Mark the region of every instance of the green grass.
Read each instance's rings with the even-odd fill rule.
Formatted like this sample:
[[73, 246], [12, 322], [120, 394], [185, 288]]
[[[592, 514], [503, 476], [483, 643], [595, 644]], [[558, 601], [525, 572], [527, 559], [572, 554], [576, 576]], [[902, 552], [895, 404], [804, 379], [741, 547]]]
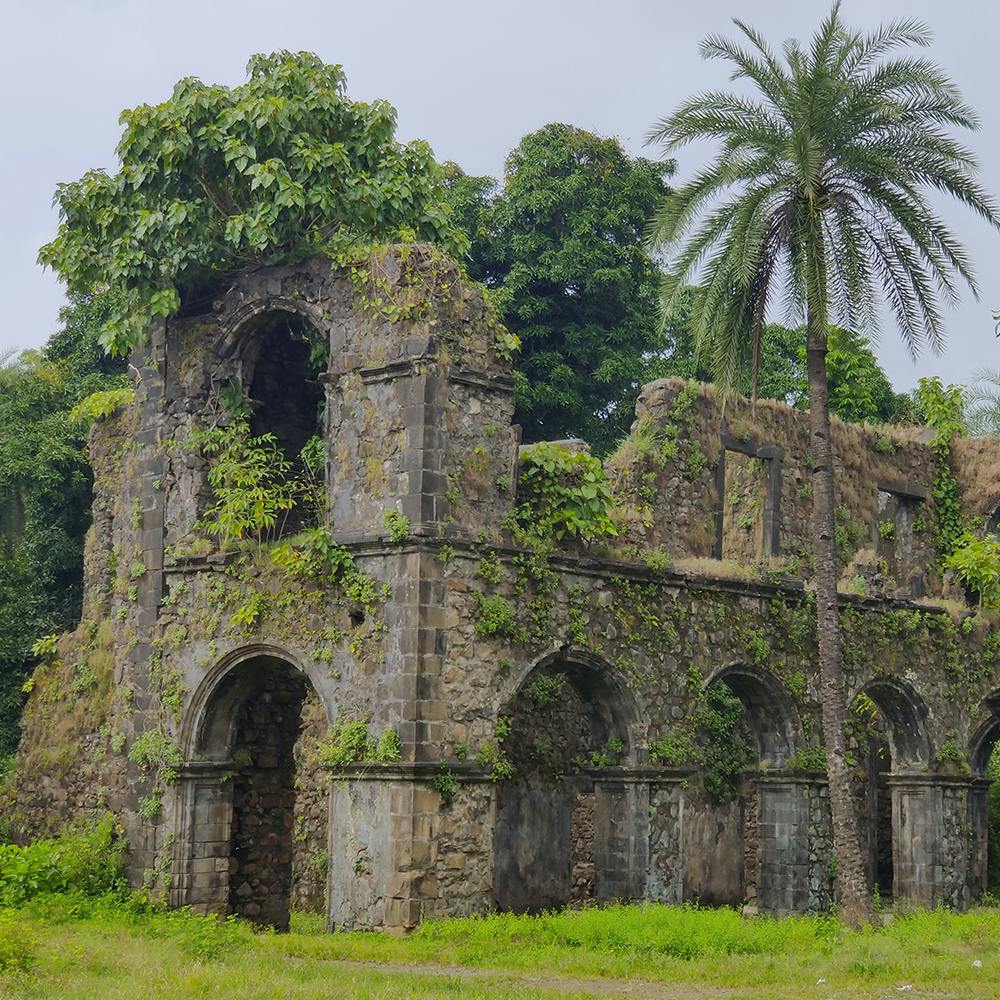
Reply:
[[366, 997], [533, 997], [598, 995], [615, 988], [614, 980], [641, 980], [658, 986], [634, 987], [633, 995], [669, 998], [730, 997], [778, 1000], [910, 997], [1000, 999], [1000, 910], [981, 909], [962, 915], [941, 911], [912, 913], [878, 930], [848, 931], [831, 918], [743, 919], [736, 911], [653, 906], [625, 906], [537, 916], [495, 915], [477, 919], [428, 922], [407, 938], [363, 932], [324, 934], [319, 917], [298, 914], [288, 935], [254, 933], [246, 924], [158, 910], [138, 897], [40, 896], [21, 908], [0, 911], [0, 998], [163, 998]]

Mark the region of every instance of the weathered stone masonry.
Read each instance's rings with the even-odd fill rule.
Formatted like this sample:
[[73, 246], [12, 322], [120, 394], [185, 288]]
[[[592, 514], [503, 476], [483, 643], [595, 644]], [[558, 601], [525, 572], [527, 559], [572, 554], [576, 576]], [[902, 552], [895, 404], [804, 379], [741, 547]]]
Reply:
[[[360, 283], [321, 259], [246, 273], [212, 304], [154, 327], [137, 363], [137, 403], [92, 432], [96, 512], [87, 550], [84, 622], [37, 673], [9, 809], [26, 836], [75, 815], [113, 808], [128, 830], [130, 878], [166, 889], [172, 901], [285, 926], [290, 905], [325, 905], [331, 926], [411, 926], [426, 917], [625, 899], [746, 903], [775, 914], [824, 908], [831, 901], [832, 866], [825, 779], [815, 765], [819, 729], [818, 676], [808, 591], [809, 441], [806, 417], [777, 404], [717, 406], [709, 390], [669, 380], [644, 387], [630, 438], [605, 464], [618, 502], [619, 537], [606, 549], [567, 546], [538, 560], [511, 542], [518, 459], [510, 365], [496, 349], [498, 328], [480, 294], [420, 247], [380, 258], [378, 290], [406, 306], [389, 317]], [[919, 433], [836, 425], [838, 538], [846, 570], [843, 615], [849, 697], [863, 692], [880, 710], [884, 768], [859, 779], [859, 809], [871, 821], [870, 867], [900, 899], [962, 907], [985, 888], [985, 764], [1000, 732], [998, 632], [983, 616], [954, 618], [934, 600], [952, 596], [934, 567], [932, 455]], [[192, 431], [225, 420], [219, 394], [234, 383], [250, 390], [256, 427], [297, 449], [324, 396], [328, 528], [376, 585], [363, 606], [335, 586], [293, 578], [270, 561], [220, 553], [198, 526], [211, 499], [206, 459], [187, 442]], [[704, 791], [691, 720], [708, 684], [723, 679], [745, 707], [757, 753], [733, 801], [717, 804]], [[329, 770], [317, 762], [315, 743], [336, 720], [364, 719], [373, 734], [398, 733], [402, 759]], [[1000, 441], [956, 445], [965, 509], [984, 525], [1000, 504], [1000, 487], [975, 471], [1000, 457]], [[308, 323], [329, 345], [328, 372], [306, 385], [298, 332]], [[385, 511], [395, 511], [406, 532], [389, 531]]]

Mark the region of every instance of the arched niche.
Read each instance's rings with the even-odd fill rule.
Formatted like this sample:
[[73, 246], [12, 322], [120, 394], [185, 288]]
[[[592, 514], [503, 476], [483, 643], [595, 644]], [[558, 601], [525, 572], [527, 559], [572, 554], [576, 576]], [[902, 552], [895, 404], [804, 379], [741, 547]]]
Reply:
[[636, 762], [634, 735], [638, 718], [635, 703], [623, 679], [611, 665], [585, 652], [566, 648], [545, 657], [530, 668], [501, 713], [511, 726], [503, 745], [516, 772], [498, 787], [494, 845], [495, 866], [494, 895], [497, 908], [517, 912], [536, 912], [599, 899], [635, 898], [639, 895], [647, 845], [642, 832], [648, 828], [648, 786], [627, 782], [622, 773]]
[[297, 782], [302, 761], [297, 751], [307, 713], [322, 732], [329, 718], [310, 680], [289, 655], [271, 647], [257, 646], [230, 655], [205, 678], [195, 695], [181, 731], [181, 744], [187, 759], [179, 792], [177, 856], [174, 901], [203, 911], [239, 915], [261, 925], [287, 930], [294, 891], [297, 899], [323, 893], [325, 886], [311, 887], [296, 884], [296, 859], [310, 840], [325, 850], [329, 817], [320, 817], [315, 829], [297, 820]]
[[[747, 745], [746, 773], [714, 793], [706, 780], [696, 785], [685, 808], [685, 898], [713, 905], [754, 905], [765, 911], [782, 913], [807, 908], [809, 883], [808, 798], [801, 793], [801, 786], [787, 779], [784, 769], [795, 750], [800, 721], [793, 702], [781, 681], [767, 670], [739, 660], [716, 669], [705, 682], [705, 695], [724, 687], [727, 695], [724, 705], [734, 696], [742, 707], [742, 719], [731, 737]], [[735, 747], [725, 746], [727, 755]]]
[[922, 769], [930, 765], [932, 758], [931, 744], [926, 725], [928, 711], [924, 701], [911, 684], [899, 678], [891, 677], [878, 677], [863, 685], [859, 693], [867, 696], [875, 703], [885, 722], [885, 728], [894, 771]]
[[706, 688], [723, 681], [743, 705], [756, 742], [758, 767], [766, 768], [781, 768], [794, 753], [798, 728], [797, 714], [792, 699], [780, 681], [768, 671], [746, 663], [738, 662], [723, 667], [710, 676], [706, 683]]

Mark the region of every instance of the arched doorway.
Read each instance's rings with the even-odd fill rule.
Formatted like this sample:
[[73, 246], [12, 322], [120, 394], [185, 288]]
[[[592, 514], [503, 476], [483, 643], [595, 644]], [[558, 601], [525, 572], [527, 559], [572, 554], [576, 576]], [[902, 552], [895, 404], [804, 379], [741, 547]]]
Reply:
[[645, 862], [643, 828], [648, 828], [648, 786], [623, 780], [622, 768], [634, 763], [631, 728], [636, 717], [628, 694], [611, 667], [582, 653], [562, 652], [542, 660], [529, 673], [502, 714], [510, 726], [503, 743], [514, 770], [513, 777], [498, 787], [494, 844], [495, 867], [494, 896], [498, 909], [519, 912], [535, 912], [596, 900], [639, 898]]
[[848, 726], [849, 750], [856, 764], [854, 771], [855, 792], [861, 823], [866, 871], [870, 888], [881, 900], [890, 901], [898, 896], [901, 882], [907, 880], [908, 862], [900, 850], [901, 824], [910, 817], [902, 808], [904, 798], [912, 792], [907, 783], [916, 779], [925, 780], [931, 759], [931, 748], [925, 725], [927, 710], [922, 699], [910, 685], [898, 678], [882, 677], [867, 683], [852, 701]]
[[799, 889], [808, 882], [808, 847], [799, 841], [800, 802], [809, 798], [783, 771], [794, 750], [798, 719], [791, 698], [778, 679], [765, 670], [742, 663], [732, 663], [714, 673], [707, 682], [696, 713], [696, 737], [704, 759], [699, 783], [692, 789], [685, 825], [685, 897], [714, 905], [755, 905], [770, 912], [785, 912], [808, 906]]
[[196, 695], [184, 736], [187, 761], [180, 790], [177, 879], [173, 901], [207, 912], [238, 915], [264, 926], [287, 931], [291, 911], [296, 854], [301, 855], [303, 841], [321, 839], [325, 851], [328, 819], [311, 809], [312, 830], [302, 823], [303, 812], [297, 812], [296, 775], [297, 756], [301, 767], [304, 711], [319, 732], [326, 725], [326, 711], [315, 711], [318, 698], [306, 675], [280, 652], [263, 649], [244, 653], [217, 668]]

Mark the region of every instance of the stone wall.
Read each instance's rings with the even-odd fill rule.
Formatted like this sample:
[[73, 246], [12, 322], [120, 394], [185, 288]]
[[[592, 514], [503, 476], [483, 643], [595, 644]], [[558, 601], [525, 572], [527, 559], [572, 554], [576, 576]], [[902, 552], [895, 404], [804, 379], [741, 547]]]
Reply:
[[[809, 453], [806, 415], [763, 401], [720, 408], [709, 389], [667, 380], [644, 387], [630, 437], [607, 462], [620, 533], [609, 545], [521, 546], [509, 523], [516, 499], [517, 444], [511, 375], [488, 303], [432, 250], [410, 247], [377, 255], [359, 278], [319, 258], [241, 275], [217, 301], [155, 325], [140, 359], [136, 406], [94, 431], [95, 519], [87, 550], [85, 620], [36, 675], [9, 809], [25, 836], [110, 806], [128, 829], [130, 878], [168, 893], [171, 901], [284, 926], [288, 905], [325, 906], [331, 927], [410, 927], [425, 917], [626, 899], [746, 902], [774, 913], [821, 909], [830, 903], [830, 833], [824, 774], [801, 768], [819, 754], [820, 692], [809, 578]], [[963, 906], [982, 877], [981, 784], [954, 763], [955, 747], [979, 761], [1000, 676], [1000, 646], [994, 621], [940, 602], [949, 592], [935, 569], [931, 453], [917, 432], [835, 425], [844, 658], [849, 700], [862, 692], [879, 706], [892, 747], [893, 861], [896, 898]], [[193, 431], [227, 423], [226, 387], [253, 387], [257, 431], [271, 419], [288, 439], [305, 434], [305, 410], [283, 411], [279, 370], [261, 367], [262, 346], [279, 336], [280, 316], [330, 345], [325, 373], [326, 525], [338, 565], [309, 571], [307, 542], [224, 547], [200, 523], [212, 499], [207, 458], [190, 440]], [[758, 754], [728, 807], [709, 801], [699, 774], [705, 746], [697, 721], [709, 685], [723, 679], [742, 703]], [[324, 766], [316, 749], [328, 726], [363, 723], [372, 741], [395, 734], [400, 760], [360, 758], [343, 767]], [[997, 486], [966, 468], [959, 477], [972, 513], [986, 518]], [[1000, 441], [954, 449], [983, 468], [1000, 458]]]

